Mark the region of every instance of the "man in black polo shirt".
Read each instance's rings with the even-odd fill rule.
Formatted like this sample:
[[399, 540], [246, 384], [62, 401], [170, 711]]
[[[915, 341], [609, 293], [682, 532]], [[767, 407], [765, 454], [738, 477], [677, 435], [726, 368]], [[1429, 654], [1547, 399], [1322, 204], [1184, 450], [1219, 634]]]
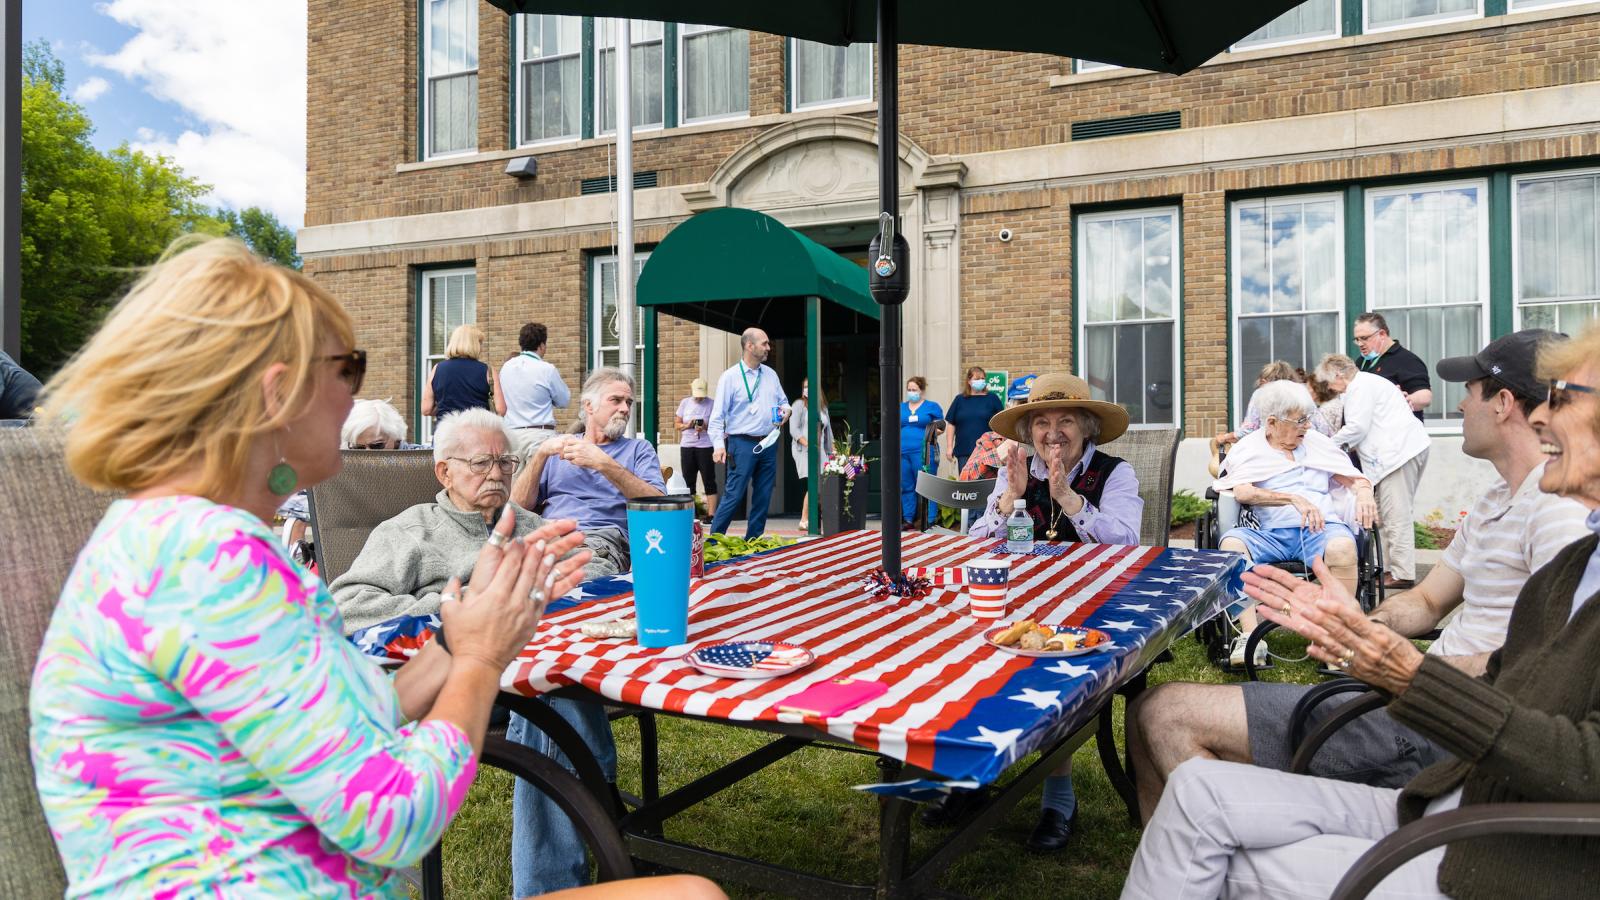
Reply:
[[1423, 412], [1430, 404], [1433, 398], [1427, 365], [1416, 355], [1391, 338], [1386, 321], [1380, 313], [1366, 312], [1356, 318], [1353, 333], [1354, 340], [1361, 354], [1358, 363], [1360, 370], [1380, 375], [1397, 385], [1405, 395], [1409, 405], [1418, 419], [1423, 420]]

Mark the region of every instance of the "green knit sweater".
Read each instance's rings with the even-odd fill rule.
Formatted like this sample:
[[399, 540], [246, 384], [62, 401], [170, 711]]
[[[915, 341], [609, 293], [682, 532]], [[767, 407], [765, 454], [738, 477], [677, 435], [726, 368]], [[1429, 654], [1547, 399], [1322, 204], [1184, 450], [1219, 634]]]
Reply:
[[[1570, 621], [1573, 596], [1598, 539], [1592, 535], [1567, 547], [1528, 580], [1513, 609], [1505, 645], [1491, 656], [1485, 675], [1474, 678], [1432, 656], [1427, 656], [1407, 689], [1388, 706], [1395, 718], [1436, 740], [1456, 757], [1420, 772], [1403, 790], [1398, 806], [1402, 824], [1420, 817], [1430, 800], [1462, 787], [1461, 805], [1512, 802], [1600, 802], [1600, 601], [1591, 597]], [[1600, 839], [1505, 835], [1449, 844], [1438, 873], [1438, 889], [1454, 898], [1568, 898], [1600, 895]]]

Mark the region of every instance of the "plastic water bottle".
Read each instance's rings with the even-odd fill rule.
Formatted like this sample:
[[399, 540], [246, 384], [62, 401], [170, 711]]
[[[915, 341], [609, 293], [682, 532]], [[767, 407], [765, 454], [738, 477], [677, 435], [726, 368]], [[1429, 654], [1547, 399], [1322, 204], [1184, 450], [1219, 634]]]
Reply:
[[1006, 534], [1005, 551], [1012, 554], [1031, 554], [1034, 546], [1034, 522], [1027, 512], [1024, 499], [1019, 499], [1014, 502], [1014, 511], [1005, 523]]

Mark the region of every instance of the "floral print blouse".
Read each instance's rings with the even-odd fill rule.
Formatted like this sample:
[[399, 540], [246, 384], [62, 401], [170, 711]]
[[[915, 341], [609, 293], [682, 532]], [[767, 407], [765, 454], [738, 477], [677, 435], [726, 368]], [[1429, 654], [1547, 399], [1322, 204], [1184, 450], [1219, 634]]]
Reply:
[[477, 768], [468, 737], [458, 726], [439, 720], [405, 724], [390, 677], [343, 638], [338, 610], [321, 581], [289, 559], [263, 521], [243, 511], [194, 496], [115, 502], [76, 561], [46, 635], [32, 683], [30, 737], [37, 787], [70, 881], [67, 897], [405, 897], [408, 891], [396, 868], [413, 865], [427, 853], [461, 804]]

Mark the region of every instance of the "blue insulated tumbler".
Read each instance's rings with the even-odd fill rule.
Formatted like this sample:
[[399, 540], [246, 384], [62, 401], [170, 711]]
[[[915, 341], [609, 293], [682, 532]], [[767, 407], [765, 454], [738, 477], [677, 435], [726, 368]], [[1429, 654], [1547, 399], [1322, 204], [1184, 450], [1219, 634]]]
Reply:
[[660, 496], [627, 501], [627, 515], [639, 643], [642, 647], [665, 647], [686, 643], [687, 628], [694, 505], [689, 496]]

